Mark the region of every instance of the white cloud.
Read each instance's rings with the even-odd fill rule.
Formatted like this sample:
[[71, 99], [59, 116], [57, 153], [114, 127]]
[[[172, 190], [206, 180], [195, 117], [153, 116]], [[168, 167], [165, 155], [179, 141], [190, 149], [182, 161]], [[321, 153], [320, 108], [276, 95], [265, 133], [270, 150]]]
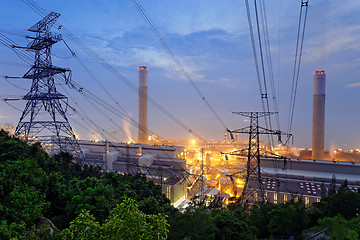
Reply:
[[343, 51], [355, 49], [358, 50], [360, 47], [360, 26], [343, 26], [339, 25], [328, 29], [326, 32], [322, 32], [316, 35], [315, 34], [309, 39], [305, 39], [307, 47], [306, 46], [305, 56], [306, 56], [304, 60], [311, 62], [315, 62], [319, 60], [327, 57], [333, 54]]
[[356, 82], [356, 83], [349, 84], [345, 86], [347, 88], [360, 87], [360, 82]]

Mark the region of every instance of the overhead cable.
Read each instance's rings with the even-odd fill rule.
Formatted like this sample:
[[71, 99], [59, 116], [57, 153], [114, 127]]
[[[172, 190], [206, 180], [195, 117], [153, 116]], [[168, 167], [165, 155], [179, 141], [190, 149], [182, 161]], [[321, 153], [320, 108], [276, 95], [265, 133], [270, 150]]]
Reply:
[[[291, 94], [290, 105], [288, 123], [288, 133], [291, 133], [294, 114], [297, 90], [298, 83], [299, 79], [299, 75], [301, 62], [303, 46], [307, 16], [308, 8], [308, 0], [302, 0], [301, 3], [298, 26], [297, 37], [295, 54], [293, 71], [292, 80], [292, 85]], [[305, 13], [303, 13], [303, 8], [305, 8]]]

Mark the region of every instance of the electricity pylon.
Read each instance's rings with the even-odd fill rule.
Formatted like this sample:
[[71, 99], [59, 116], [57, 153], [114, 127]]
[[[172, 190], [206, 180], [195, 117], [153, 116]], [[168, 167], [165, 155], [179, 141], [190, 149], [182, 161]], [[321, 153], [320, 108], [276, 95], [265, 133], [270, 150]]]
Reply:
[[23, 78], [32, 79], [31, 89], [22, 99], [27, 101], [26, 105], [15, 131], [15, 135], [29, 143], [40, 142], [45, 150], [51, 154], [62, 151], [71, 153], [76, 160], [82, 163], [85, 159], [77, 140], [67, 118], [66, 113], [68, 102], [67, 97], [56, 90], [54, 78], [59, 77], [64, 78], [66, 83], [69, 83], [71, 78], [71, 70], [58, 67], [52, 65], [51, 52], [52, 45], [62, 40], [62, 36], [49, 31], [60, 15], [59, 13], [51, 12], [47, 16], [27, 30], [35, 33], [35, 37], [27, 36], [31, 41], [26, 47], [22, 47], [14, 46], [14, 47], [26, 49], [28, 51], [34, 52], [35, 58], [34, 64], [28, 72], [24, 74]]
[[[280, 143], [281, 141], [281, 135], [290, 135], [282, 132], [264, 128], [259, 126], [259, 118], [275, 114], [275, 112], [233, 112], [233, 113], [250, 118], [250, 126], [231, 131], [227, 129], [231, 137], [235, 133], [244, 133], [249, 134], [249, 140], [247, 152], [247, 157], [246, 178], [244, 186], [243, 191], [240, 198], [240, 204], [243, 205], [252, 198], [255, 202], [259, 197], [261, 201], [266, 201], [264, 189], [262, 182], [260, 164], [260, 135], [263, 134], [273, 135], [277, 135]], [[253, 185], [249, 186], [250, 180]]]

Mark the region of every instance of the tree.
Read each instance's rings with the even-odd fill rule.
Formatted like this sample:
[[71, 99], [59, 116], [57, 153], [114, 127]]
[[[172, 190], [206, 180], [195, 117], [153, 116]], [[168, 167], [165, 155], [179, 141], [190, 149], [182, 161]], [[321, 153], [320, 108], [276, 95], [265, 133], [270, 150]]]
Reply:
[[253, 205], [253, 206], [250, 210], [249, 221], [250, 219], [250, 224], [256, 227], [257, 231], [256, 232], [257, 237], [260, 238], [265, 238], [269, 236], [268, 226], [270, 219], [270, 215], [267, 214], [276, 207], [276, 205], [270, 202], [258, 202], [257, 204]]
[[360, 220], [360, 218], [352, 220], [347, 220], [340, 215], [336, 215], [338, 216], [332, 217], [333, 218], [328, 217], [321, 219], [318, 220], [319, 225], [324, 229], [327, 228], [326, 232], [328, 236], [332, 238], [333, 239], [344, 239], [355, 240], [359, 239], [360, 227], [358, 223], [356, 222]]
[[348, 181], [349, 180], [345, 179], [339, 190], [340, 191], [348, 191]]
[[329, 196], [336, 194], [337, 190], [336, 192], [336, 179], [334, 174], [333, 174], [330, 185], [328, 193], [328, 197]]
[[100, 226], [99, 222], [97, 222], [94, 216], [90, 214], [90, 210], [83, 210], [74, 221], [71, 222], [69, 227], [68, 229], [64, 229], [61, 234], [64, 238], [64, 239], [81, 240], [95, 240], [100, 239], [101, 234], [100, 230]]
[[317, 219], [327, 217], [333, 217], [340, 214], [346, 219], [350, 219], [355, 217], [360, 214], [360, 194], [349, 191], [347, 192], [343, 191], [339, 191], [338, 193], [324, 198], [319, 202], [313, 204], [314, 209], [312, 214], [313, 218]]
[[294, 236], [297, 238], [301, 239], [301, 234], [303, 230], [308, 225], [309, 221], [309, 217], [304, 206], [303, 202], [297, 203], [290, 201], [290, 202], [279, 204], [269, 212], [268, 211], [268, 216], [269, 220], [268, 227], [269, 234], [275, 236], [284, 236], [282, 235], [290, 236]]
[[42, 217], [48, 218], [59, 229], [67, 228], [71, 220], [75, 219], [77, 215], [81, 213], [82, 209], [89, 209], [100, 224], [104, 224], [105, 220], [110, 216], [111, 210], [127, 198], [131, 197], [139, 204], [138, 208], [148, 215], [156, 215], [160, 213], [167, 213], [172, 214], [176, 213], [176, 209], [171, 206], [169, 200], [161, 191], [161, 187], [146, 181], [145, 177], [118, 174], [112, 172], [103, 174], [95, 168], [85, 166], [81, 167], [73, 162], [71, 156], [67, 153], [60, 153], [50, 157], [41, 147], [39, 143], [28, 145], [20, 140], [9, 136], [4, 131], [0, 131], [0, 239], [9, 239], [13, 237], [22, 236], [26, 239], [40, 238], [40, 234], [47, 235], [47, 229], [41, 230], [37, 224], [37, 220]]
[[148, 240], [155, 239], [167, 239], [168, 227], [166, 216], [162, 214], [152, 215], [147, 215], [140, 211], [134, 200], [129, 199], [125, 199], [122, 203], [117, 206], [112, 212], [111, 216], [101, 225], [96, 221], [94, 216], [87, 210], [83, 210], [75, 220], [71, 222], [69, 229], [64, 229], [61, 234], [65, 240], [79, 240], [114, 239], [144, 239]]
[[215, 239], [215, 232], [216, 226], [213, 221], [211, 214], [203, 209], [199, 208], [194, 210], [183, 213], [178, 213], [170, 219], [170, 226], [169, 239], [192, 239], [192, 240], [196, 239], [200, 240], [201, 239], [208, 240]]
[[213, 221], [216, 227], [215, 230], [215, 239], [220, 240], [235, 239], [252, 240], [256, 238], [255, 230], [256, 230], [254, 226], [250, 226], [247, 216], [240, 210], [222, 210], [218, 211], [213, 211], [212, 213], [213, 217]]

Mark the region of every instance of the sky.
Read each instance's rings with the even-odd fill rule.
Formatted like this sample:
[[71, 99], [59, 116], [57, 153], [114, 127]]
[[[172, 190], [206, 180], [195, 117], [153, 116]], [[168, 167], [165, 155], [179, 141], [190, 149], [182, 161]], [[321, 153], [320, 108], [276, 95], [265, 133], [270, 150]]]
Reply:
[[[48, 12], [54, 11], [61, 14], [58, 22], [76, 36], [121, 74], [123, 78], [117, 78], [102, 67], [64, 35], [64, 40], [104, 87], [106, 92], [71, 54], [62, 41], [53, 46], [53, 65], [72, 69], [73, 80], [114, 106], [125, 108], [128, 116], [137, 121], [138, 115], [138, 95], [121, 80], [126, 79], [138, 87], [138, 66], [148, 66], [148, 93], [151, 98], [199, 136], [209, 140], [222, 140], [225, 128], [213, 114], [144, 20], [131, 0], [116, 1], [84, 0], [71, 1], [65, 0], [37, 0], [37, 4]], [[208, 102], [230, 130], [245, 127], [249, 124], [247, 120], [231, 113], [242, 111], [262, 111], [260, 95], [250, 37], [245, 5], [245, 1], [163, 0], [138, 0], [172, 51]], [[349, 149], [360, 148], [359, 108], [360, 96], [360, 1], [309, 0], [308, 13], [292, 130], [295, 146], [311, 148], [312, 122], [313, 73], [323, 69], [327, 74], [326, 87], [325, 148], [333, 147]], [[266, 13], [281, 131], [287, 131], [292, 79], [300, 6], [301, 0], [265, 1]], [[69, 120], [76, 134], [82, 139], [103, 138], [114, 141], [127, 141], [124, 129], [137, 139], [137, 127], [95, 104], [60, 81], [57, 90], [69, 97], [69, 104], [78, 111], [68, 110]], [[21, 0], [1, 0], [0, 32], [22, 46], [28, 43], [24, 36], [32, 34], [26, 30], [42, 18]], [[156, 106], [149, 104], [149, 129], [164, 138], [180, 139], [192, 137], [190, 133], [162, 113]], [[28, 65], [9, 49], [0, 44], [0, 76], [21, 76], [29, 69]], [[26, 94], [31, 84], [30, 80], [0, 78], [0, 97]], [[11, 102], [11, 106], [0, 100], [0, 124], [11, 123], [16, 126], [25, 105], [24, 101]], [[79, 113], [81, 108], [97, 127], [91, 126]], [[248, 136], [244, 135], [240, 137], [245, 140]]]

